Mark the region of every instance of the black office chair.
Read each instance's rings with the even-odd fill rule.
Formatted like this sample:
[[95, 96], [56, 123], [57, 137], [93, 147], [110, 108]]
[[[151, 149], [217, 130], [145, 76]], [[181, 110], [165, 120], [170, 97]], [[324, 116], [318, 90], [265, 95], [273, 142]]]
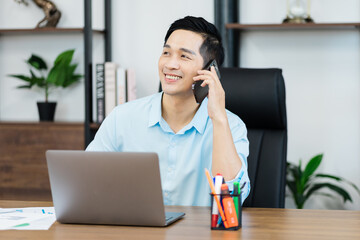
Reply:
[[233, 68], [220, 68], [222, 85], [225, 91], [226, 97], [226, 108], [240, 117], [246, 124], [248, 131], [248, 137], [250, 144], [250, 151], [248, 159], [248, 171], [251, 184], [251, 191], [244, 203], [244, 207], [264, 207], [283, 208], [285, 200], [286, 160], [287, 146], [287, 123], [285, 101], [285, 87], [281, 69], [255, 69]]

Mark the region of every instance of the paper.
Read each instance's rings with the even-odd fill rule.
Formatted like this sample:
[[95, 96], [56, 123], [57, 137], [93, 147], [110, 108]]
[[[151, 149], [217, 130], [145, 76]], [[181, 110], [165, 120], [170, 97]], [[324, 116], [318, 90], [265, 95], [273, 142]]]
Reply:
[[52, 207], [31, 207], [29, 208], [0, 208], [0, 230], [11, 230], [9, 229], [18, 230], [48, 230], [55, 221], [56, 220], [54, 208]]

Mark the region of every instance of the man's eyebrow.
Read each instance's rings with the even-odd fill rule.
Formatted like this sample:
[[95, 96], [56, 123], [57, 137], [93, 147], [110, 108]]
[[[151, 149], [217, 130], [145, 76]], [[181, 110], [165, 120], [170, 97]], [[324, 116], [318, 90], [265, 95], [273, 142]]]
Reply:
[[[180, 50], [196, 56], [196, 53], [193, 51], [189, 49], [185, 48], [180, 48]], [[165, 45], [162, 47], [167, 48], [171, 48], [171, 46], [167, 44], [163, 44]]]
[[189, 49], [184, 48], [180, 48], [180, 50], [181, 50], [188, 53], [196, 56], [196, 53], [193, 51]]

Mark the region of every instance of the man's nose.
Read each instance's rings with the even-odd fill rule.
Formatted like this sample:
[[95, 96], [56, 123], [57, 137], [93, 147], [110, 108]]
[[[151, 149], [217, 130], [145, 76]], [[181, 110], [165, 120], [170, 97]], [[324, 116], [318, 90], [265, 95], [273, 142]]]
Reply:
[[179, 69], [180, 65], [179, 62], [176, 57], [172, 57], [170, 58], [169, 58], [165, 65], [166, 68], [171, 69]]

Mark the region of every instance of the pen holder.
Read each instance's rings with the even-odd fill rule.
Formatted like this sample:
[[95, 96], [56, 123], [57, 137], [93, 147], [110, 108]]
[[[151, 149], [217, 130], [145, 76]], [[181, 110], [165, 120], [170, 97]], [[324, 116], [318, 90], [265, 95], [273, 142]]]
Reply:
[[[210, 222], [211, 230], [237, 230], [241, 228], [242, 220], [241, 194], [214, 194], [210, 193], [211, 197]], [[229, 226], [226, 229], [223, 219], [220, 220], [221, 216], [218, 210], [218, 217], [216, 218], [213, 213], [216, 213], [216, 210], [214, 208], [214, 204], [217, 208], [217, 203], [215, 199], [215, 195], [219, 199], [223, 213], [224, 213], [226, 220]], [[216, 225], [214, 223], [216, 219]], [[237, 225], [235, 223], [237, 219]]]

